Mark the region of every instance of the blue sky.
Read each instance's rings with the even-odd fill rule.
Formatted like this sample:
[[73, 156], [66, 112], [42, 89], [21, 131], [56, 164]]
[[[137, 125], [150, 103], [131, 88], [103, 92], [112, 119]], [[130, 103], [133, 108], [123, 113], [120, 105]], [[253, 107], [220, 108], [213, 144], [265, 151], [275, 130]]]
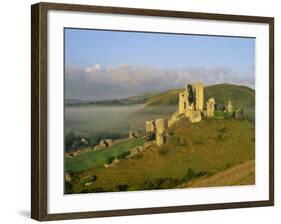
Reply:
[[242, 70], [254, 66], [255, 52], [255, 40], [251, 38], [219, 37], [215, 36], [183, 35], [151, 33], [129, 32], [105, 31], [73, 29], [66, 29], [65, 33], [66, 53], [65, 57], [67, 65], [73, 65], [90, 66], [94, 64], [99, 64], [103, 66], [112, 66], [122, 64], [153, 66], [168, 68], [183, 67], [192, 66], [196, 67], [201, 66], [205, 67], [220, 66], [226, 66], [235, 69]]
[[[134, 32], [104, 31], [98, 30], [74, 29], [65, 29], [65, 65], [71, 74], [72, 80], [68, 89], [70, 92], [69, 97], [73, 98], [82, 97], [71, 93], [82, 91], [78, 88], [83, 88], [81, 80], [88, 76], [87, 72], [91, 71], [91, 76], [97, 76], [89, 78], [94, 82], [101, 82], [95, 77], [101, 77], [101, 70], [103, 70], [103, 75], [102, 79], [109, 76], [109, 72], [105, 69], [119, 68], [115, 75], [111, 72], [110, 77], [120, 75], [124, 81], [124, 73], [132, 80], [135, 76], [128, 72], [128, 67], [124, 68], [124, 65], [138, 69], [149, 73], [149, 69], [155, 73], [155, 69], [163, 72], [157, 76], [167, 74], [167, 70], [188, 73], [186, 80], [189, 81], [190, 77], [190, 67], [194, 70], [198, 69], [207, 73], [211, 70], [210, 75], [217, 70], [225, 76], [229, 75], [226, 80], [222, 75], [218, 75], [214, 74], [212, 80], [208, 82], [209, 84], [228, 81], [229, 82], [238, 83], [240, 78], [243, 84], [254, 87], [255, 49], [255, 39], [251, 38], [225, 37], [210, 36], [166, 34]], [[82, 98], [91, 98], [100, 94], [95, 93], [85, 93]], [[75, 86], [75, 70], [80, 84]], [[174, 88], [174, 85], [168, 85], [164, 88]], [[198, 73], [193, 73], [195, 77]], [[141, 84], [138, 88], [142, 89]], [[140, 76], [143, 73], [139, 72]]]

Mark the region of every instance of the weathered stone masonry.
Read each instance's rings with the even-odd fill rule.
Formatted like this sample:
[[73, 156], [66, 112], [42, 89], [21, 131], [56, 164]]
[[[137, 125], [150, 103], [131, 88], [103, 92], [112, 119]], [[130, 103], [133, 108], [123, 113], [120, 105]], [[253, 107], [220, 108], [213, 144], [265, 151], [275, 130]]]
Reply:
[[[206, 103], [206, 107], [204, 109], [204, 87], [203, 83], [198, 82], [193, 85], [187, 83], [184, 91], [179, 93], [178, 109], [171, 117], [168, 121], [165, 119], [160, 118], [155, 121], [151, 120], [146, 122], [146, 133], [155, 133], [156, 137], [156, 144], [159, 146], [165, 143], [166, 139], [166, 131], [167, 127], [170, 127], [176, 122], [183, 117], [187, 117], [191, 123], [196, 123], [201, 121], [203, 116], [214, 117], [216, 107], [216, 103], [214, 98], [209, 98]], [[233, 107], [231, 101], [227, 101], [226, 112], [233, 112]]]

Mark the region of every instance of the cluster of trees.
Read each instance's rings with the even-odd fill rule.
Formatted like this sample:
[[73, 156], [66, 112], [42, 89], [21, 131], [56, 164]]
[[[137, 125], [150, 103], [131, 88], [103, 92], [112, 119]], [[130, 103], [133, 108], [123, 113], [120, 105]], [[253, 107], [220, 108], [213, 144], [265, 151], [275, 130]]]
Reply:
[[[69, 132], [65, 137], [65, 151], [68, 152], [66, 151], [76, 150], [76, 149], [88, 146], [89, 144], [90, 139], [87, 137], [86, 136], [84, 137], [80, 135], [77, 135], [73, 132]], [[86, 141], [82, 141], [83, 138]]]
[[118, 139], [123, 138], [126, 136], [125, 134], [109, 132], [101, 132], [93, 134], [88, 137], [88, 136], [76, 134], [74, 132], [70, 132], [65, 135], [65, 152], [72, 151], [74, 151], [81, 148], [90, 146], [94, 146], [99, 144], [101, 140], [106, 139], [111, 139], [115, 140]]

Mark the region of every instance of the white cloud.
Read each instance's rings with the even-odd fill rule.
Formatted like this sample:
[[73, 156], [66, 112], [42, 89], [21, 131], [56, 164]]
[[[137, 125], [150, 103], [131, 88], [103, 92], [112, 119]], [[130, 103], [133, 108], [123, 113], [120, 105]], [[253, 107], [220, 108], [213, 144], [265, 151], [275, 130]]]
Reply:
[[66, 98], [91, 99], [102, 99], [126, 97], [146, 92], [168, 90], [166, 89], [180, 88], [184, 86], [186, 82], [193, 83], [197, 81], [201, 81], [206, 85], [220, 83], [231, 83], [243, 85], [254, 86], [254, 70], [249, 71], [249, 74], [237, 74], [225, 67], [201, 68], [190, 67], [178, 69], [157, 69], [152, 67], [123, 65], [102, 69], [99, 64], [96, 64], [92, 67], [86, 68], [70, 66], [66, 67], [65, 81], [66, 83]]
[[89, 67], [84, 70], [87, 72], [87, 73], [95, 71], [99, 71], [101, 68], [102, 67], [98, 64], [96, 64], [92, 67]]

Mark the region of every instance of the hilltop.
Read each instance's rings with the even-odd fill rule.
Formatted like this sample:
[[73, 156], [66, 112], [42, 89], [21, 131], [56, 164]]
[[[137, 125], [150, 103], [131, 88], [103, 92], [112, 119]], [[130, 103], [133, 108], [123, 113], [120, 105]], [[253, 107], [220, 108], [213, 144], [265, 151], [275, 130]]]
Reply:
[[[205, 86], [204, 95], [204, 101], [206, 102], [209, 98], [214, 97], [217, 104], [224, 104], [230, 99], [236, 107], [240, 107], [247, 108], [254, 107], [255, 103], [255, 91], [249, 87], [230, 84], [218, 84], [216, 85]], [[148, 99], [145, 104], [147, 107], [152, 106], [158, 106], [177, 105], [178, 101], [178, 94], [185, 89], [176, 89], [174, 90], [170, 90], [153, 96]]]

